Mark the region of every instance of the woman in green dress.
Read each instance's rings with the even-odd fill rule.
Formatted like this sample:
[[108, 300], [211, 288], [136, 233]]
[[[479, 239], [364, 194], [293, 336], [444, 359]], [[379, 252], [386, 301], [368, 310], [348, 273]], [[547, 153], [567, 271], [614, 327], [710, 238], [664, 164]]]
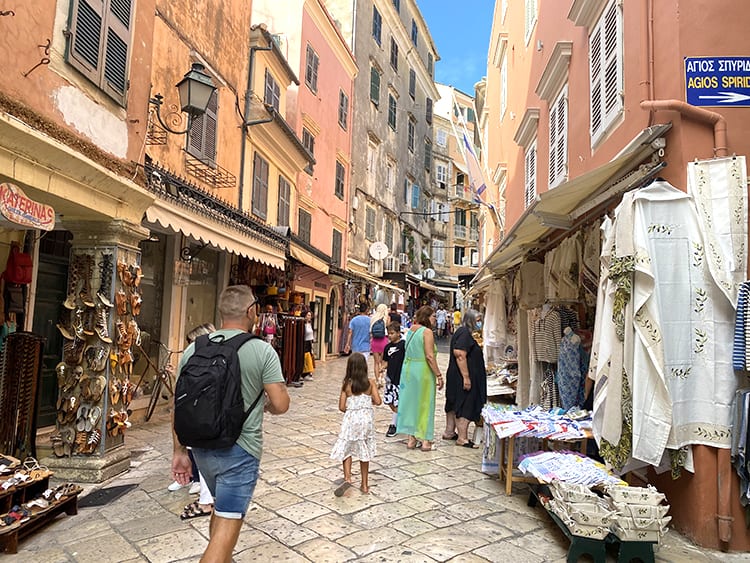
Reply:
[[443, 379], [436, 360], [437, 350], [431, 325], [435, 322], [435, 312], [430, 306], [423, 306], [416, 312], [411, 327], [406, 336], [405, 353], [401, 376], [399, 392], [399, 408], [397, 426], [397, 433], [408, 435], [407, 448], [412, 449], [419, 447], [418, 439], [422, 441], [421, 446], [422, 451], [429, 451], [433, 448], [436, 389], [443, 389]]

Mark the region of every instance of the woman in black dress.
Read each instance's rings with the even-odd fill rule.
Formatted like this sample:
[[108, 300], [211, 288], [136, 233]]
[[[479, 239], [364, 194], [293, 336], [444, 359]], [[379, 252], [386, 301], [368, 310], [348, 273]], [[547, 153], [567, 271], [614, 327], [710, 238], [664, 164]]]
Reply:
[[482, 314], [470, 308], [464, 313], [461, 326], [456, 329], [451, 339], [450, 348], [449, 365], [446, 374], [446, 428], [442, 438], [457, 440], [456, 444], [466, 447], [475, 447], [473, 442], [468, 439], [468, 429], [470, 422], [477, 422], [480, 418], [482, 409], [486, 401], [486, 369], [482, 350], [472, 335], [473, 331], [481, 329]]

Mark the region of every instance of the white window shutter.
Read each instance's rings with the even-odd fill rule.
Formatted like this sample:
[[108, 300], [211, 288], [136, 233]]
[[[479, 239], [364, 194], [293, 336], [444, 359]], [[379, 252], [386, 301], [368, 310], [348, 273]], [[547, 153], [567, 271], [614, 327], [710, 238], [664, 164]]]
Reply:
[[554, 187], [557, 181], [557, 157], [558, 135], [558, 105], [554, 103], [550, 106], [549, 125], [549, 184], [548, 188]]
[[611, 0], [608, 4], [590, 36], [591, 118], [591, 131], [592, 141], [596, 141], [606, 129], [621, 113], [623, 109], [622, 91], [623, 83], [623, 42], [622, 18], [621, 9], [616, 0]]
[[536, 141], [529, 146], [529, 147], [525, 154], [525, 207], [528, 208], [534, 201], [536, 197]]
[[591, 135], [593, 138], [601, 128], [603, 115], [602, 98], [602, 61], [601, 53], [602, 35], [600, 27], [597, 26], [590, 39], [590, 54], [591, 94]]

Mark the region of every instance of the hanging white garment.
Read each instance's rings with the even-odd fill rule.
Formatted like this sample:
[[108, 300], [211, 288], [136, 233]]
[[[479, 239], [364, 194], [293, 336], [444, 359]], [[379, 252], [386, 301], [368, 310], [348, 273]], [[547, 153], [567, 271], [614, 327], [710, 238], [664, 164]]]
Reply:
[[544, 265], [535, 261], [531, 261], [522, 264], [519, 270], [518, 290], [519, 292], [519, 305], [526, 309], [532, 309], [540, 306], [544, 303], [545, 297], [544, 270]]
[[707, 257], [712, 275], [732, 303], [737, 303], [739, 286], [746, 279], [748, 238], [747, 230], [748, 218], [748, 205], [746, 163], [744, 155], [732, 157], [693, 162], [688, 164], [688, 193], [693, 197], [706, 243]]

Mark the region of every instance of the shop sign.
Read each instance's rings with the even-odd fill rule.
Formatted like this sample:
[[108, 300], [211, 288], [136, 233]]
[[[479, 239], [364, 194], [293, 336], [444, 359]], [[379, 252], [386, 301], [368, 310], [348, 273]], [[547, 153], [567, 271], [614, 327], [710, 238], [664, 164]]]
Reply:
[[35, 201], [26, 196], [24, 192], [16, 185], [8, 183], [0, 183], [0, 212], [7, 220], [22, 226], [48, 231], [54, 229], [55, 223], [55, 213], [52, 207]]
[[697, 106], [736, 107], [750, 107], [750, 57], [685, 57], [685, 66], [686, 101], [690, 104]]

